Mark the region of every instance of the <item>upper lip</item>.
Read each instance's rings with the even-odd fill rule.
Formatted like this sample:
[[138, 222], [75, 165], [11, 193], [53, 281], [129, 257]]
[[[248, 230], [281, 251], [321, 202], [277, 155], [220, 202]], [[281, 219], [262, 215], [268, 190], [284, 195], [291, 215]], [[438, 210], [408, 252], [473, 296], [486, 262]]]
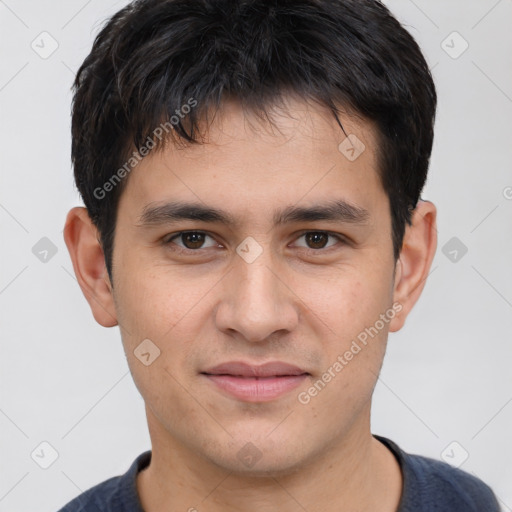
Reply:
[[233, 361], [220, 364], [202, 372], [203, 374], [216, 375], [225, 375], [247, 377], [260, 377], [283, 376], [295, 376], [309, 373], [308, 372], [294, 365], [278, 361], [274, 361], [259, 365], [250, 364], [239, 361]]

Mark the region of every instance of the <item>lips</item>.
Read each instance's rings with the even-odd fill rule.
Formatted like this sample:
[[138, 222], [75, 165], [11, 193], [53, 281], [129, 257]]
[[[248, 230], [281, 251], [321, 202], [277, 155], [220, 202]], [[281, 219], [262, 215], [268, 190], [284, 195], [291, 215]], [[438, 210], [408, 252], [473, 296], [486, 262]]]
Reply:
[[275, 377], [292, 376], [296, 376], [309, 373], [299, 367], [282, 362], [277, 361], [275, 362], [269, 362], [258, 366], [247, 364], [243, 362], [230, 362], [221, 364], [201, 373], [212, 375], [228, 375], [238, 377], [255, 378]]
[[301, 384], [310, 374], [297, 366], [278, 361], [266, 363], [262, 365], [253, 365], [238, 361], [220, 364], [200, 373], [207, 378], [209, 382], [214, 384], [217, 389], [235, 399], [247, 402], [265, 402], [274, 400], [289, 392]]

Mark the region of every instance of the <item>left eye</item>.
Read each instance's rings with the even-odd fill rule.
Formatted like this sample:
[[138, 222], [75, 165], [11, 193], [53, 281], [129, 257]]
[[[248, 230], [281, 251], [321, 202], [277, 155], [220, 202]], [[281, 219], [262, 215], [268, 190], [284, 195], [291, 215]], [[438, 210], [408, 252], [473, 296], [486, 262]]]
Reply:
[[[183, 249], [192, 251], [217, 246], [217, 242], [211, 236], [204, 232], [196, 231], [184, 231], [173, 235], [165, 241], [166, 245], [172, 243]], [[312, 250], [318, 250], [330, 247], [338, 242], [343, 242], [341, 237], [328, 232], [318, 231], [311, 231], [302, 233], [296, 240], [304, 239], [306, 244], [297, 246]], [[207, 238], [211, 239], [210, 245], [204, 246], [205, 242]], [[333, 243], [329, 243], [329, 238], [333, 239]], [[178, 240], [182, 243], [177, 243]]]
[[338, 242], [342, 240], [340, 237], [333, 234], [327, 232], [317, 231], [303, 233], [297, 240], [304, 238], [306, 242], [306, 248], [315, 250], [320, 249], [324, 249], [331, 246], [336, 244], [328, 245], [328, 241], [329, 237], [336, 239]]

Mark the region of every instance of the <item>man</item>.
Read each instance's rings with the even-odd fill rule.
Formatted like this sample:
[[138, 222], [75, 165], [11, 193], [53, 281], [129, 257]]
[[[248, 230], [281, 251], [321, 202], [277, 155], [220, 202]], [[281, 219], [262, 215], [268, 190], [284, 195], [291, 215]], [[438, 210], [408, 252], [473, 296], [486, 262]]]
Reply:
[[61, 511], [356, 511], [363, 512], [492, 511], [500, 510], [491, 489], [475, 477], [441, 462], [403, 452], [396, 443], [370, 432], [371, 398], [384, 357], [388, 333], [400, 330], [423, 289], [436, 249], [436, 207], [420, 199], [432, 148], [436, 93], [428, 67], [416, 42], [379, 1], [367, 0], [144, 0], [133, 2], [112, 17], [100, 33], [76, 77], [72, 127], [72, 153], [76, 182], [86, 206], [69, 211], [64, 233], [76, 275], [97, 322], [106, 327], [119, 325], [130, 370], [145, 403], [152, 450], [140, 455], [125, 474], [97, 485], [65, 506]]

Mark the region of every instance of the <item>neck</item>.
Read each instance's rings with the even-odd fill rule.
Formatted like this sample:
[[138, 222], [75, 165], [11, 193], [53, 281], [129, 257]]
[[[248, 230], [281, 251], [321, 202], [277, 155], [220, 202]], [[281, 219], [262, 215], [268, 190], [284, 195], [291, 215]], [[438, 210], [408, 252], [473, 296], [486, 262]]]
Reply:
[[230, 471], [196, 454], [161, 430], [160, 424], [148, 414], [148, 421], [152, 443], [152, 456], [150, 466], [137, 475], [137, 489], [145, 512], [156, 512], [160, 510], [172, 510], [222, 512], [234, 512], [242, 509], [247, 512], [294, 512], [298, 510], [349, 511], [366, 512], [377, 510], [384, 512], [396, 512], [402, 490], [402, 475], [398, 464], [392, 453], [370, 434], [368, 411], [365, 421], [366, 428], [356, 425], [342, 439], [332, 443], [328, 450], [314, 456], [298, 468], [270, 474], [246, 475]]

